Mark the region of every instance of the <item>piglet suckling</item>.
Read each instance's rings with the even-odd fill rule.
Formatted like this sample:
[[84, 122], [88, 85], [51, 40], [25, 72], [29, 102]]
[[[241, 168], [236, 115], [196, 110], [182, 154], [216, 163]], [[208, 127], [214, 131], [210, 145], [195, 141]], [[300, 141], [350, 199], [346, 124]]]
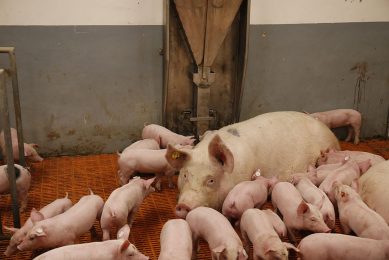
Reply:
[[292, 240], [295, 242], [294, 231], [297, 230], [306, 230], [314, 232], [329, 232], [332, 230], [324, 223], [323, 216], [317, 206], [311, 204], [304, 201], [301, 195], [294, 185], [288, 182], [278, 182], [274, 187], [271, 196], [273, 207], [281, 212], [283, 217], [283, 220], [288, 230]]
[[83, 260], [146, 260], [150, 258], [139, 252], [135, 246], [128, 241], [128, 239], [130, 232], [130, 228], [127, 224], [118, 231], [117, 236], [117, 240], [109, 240], [101, 242], [84, 243], [80, 244], [63, 246], [49, 251], [33, 259], [36, 260], [68, 260], [72, 259]]
[[320, 189], [324, 191], [332, 203], [335, 203], [335, 200], [332, 187], [335, 182], [336, 182], [350, 186], [358, 192], [358, 180], [361, 175], [363, 170], [371, 166], [370, 160], [365, 161], [358, 164], [355, 160], [349, 159], [345, 164], [338, 168], [330, 172], [319, 186]]
[[[25, 156], [27, 160], [29, 160], [33, 162], [38, 162], [43, 161], [43, 158], [39, 156], [39, 155], [35, 149], [36, 148], [38, 148], [38, 145], [33, 143], [24, 143], [24, 156]], [[18, 144], [17, 133], [16, 129], [12, 128], [11, 129], [11, 138], [12, 142], [13, 156], [15, 161], [19, 161], [19, 151]], [[0, 147], [4, 156], [6, 155], [6, 149], [4, 137], [4, 132], [3, 130], [0, 134]]]
[[375, 165], [369, 169], [366, 173], [362, 175], [359, 181], [360, 188], [359, 193], [363, 201], [372, 209], [382, 216], [386, 221], [389, 225], [389, 208], [388, 204], [389, 192], [389, 160]]
[[63, 213], [50, 218], [45, 218], [45, 216], [39, 212], [35, 211], [32, 211], [30, 216], [33, 226], [21, 243], [17, 248], [22, 251], [57, 247], [72, 244], [74, 244], [77, 238], [91, 229], [95, 221], [100, 215], [102, 211], [104, 203], [103, 199], [99, 195], [94, 195], [91, 191], [91, 195], [84, 196], [74, 205], [69, 209]]
[[[385, 160], [382, 156], [367, 152], [357, 151], [351, 151], [347, 150], [339, 151], [331, 149], [328, 150], [322, 153], [317, 162], [318, 165], [332, 164], [341, 162], [343, 161], [345, 157], [347, 157], [360, 163], [369, 159], [370, 159], [371, 165], [374, 165], [379, 163], [385, 161]], [[367, 169], [363, 171], [365, 172]]]
[[[6, 256], [10, 256], [18, 251], [17, 247], [23, 240], [27, 234], [33, 226], [31, 218], [28, 218], [27, 220], [21, 228], [13, 228], [4, 226], [5, 229], [13, 233], [8, 246], [4, 253]], [[39, 212], [46, 218], [50, 218], [57, 215], [62, 213], [69, 209], [72, 205], [72, 201], [68, 197], [68, 192], [65, 197], [60, 199], [57, 199], [49, 204], [40, 209]], [[34, 208], [33, 211], [37, 211]]]
[[348, 260], [365, 260], [369, 259], [380, 260], [385, 260], [389, 259], [389, 240], [378, 240], [341, 234], [329, 234], [319, 233], [317, 234], [312, 234], [303, 238], [298, 246], [299, 251], [299, 259], [304, 260], [333, 260], [337, 259]]
[[191, 229], [195, 248], [200, 237], [207, 241], [212, 255], [212, 259], [226, 259], [243, 260], [248, 258], [247, 254], [238, 235], [233, 228], [228, 220], [219, 212], [211, 208], [201, 206], [194, 209], [189, 212], [186, 217], [186, 219]]
[[159, 144], [161, 148], [166, 148], [169, 143], [172, 145], [180, 144], [181, 145], [193, 145], [193, 144], [195, 140], [194, 136], [185, 136], [178, 134], [177, 134], [166, 128], [162, 126], [154, 124], [149, 124], [144, 127], [142, 131], [142, 139], [155, 139]]
[[160, 242], [161, 248], [158, 260], [186, 259], [191, 259], [192, 255], [193, 248], [192, 235], [189, 225], [185, 220], [181, 219], [171, 219], [166, 222], [163, 227], [160, 234]]
[[323, 216], [324, 221], [332, 230], [335, 226], [335, 211], [333, 205], [325, 193], [317, 187], [307, 178], [303, 178], [295, 185], [305, 201], [318, 207]]
[[334, 110], [326, 111], [309, 114], [314, 118], [322, 122], [330, 128], [335, 128], [339, 127], [348, 126], [348, 135], [345, 140], [346, 142], [350, 141], [353, 136], [354, 138], [354, 144], [359, 144], [359, 139], [361, 124], [361, 120], [362, 118], [360, 112], [353, 109], [336, 109]]
[[307, 172], [303, 173], [295, 173], [291, 175], [290, 182], [295, 185], [303, 178], [308, 178], [315, 186], [319, 186], [327, 176], [328, 174], [336, 169], [341, 167], [344, 164], [350, 159], [349, 157], [345, 157], [341, 162], [337, 163], [321, 165], [317, 167], [317, 168], [311, 165], [308, 166]]
[[290, 243], [282, 242], [274, 227], [272, 222], [269, 218], [269, 214], [259, 209], [248, 209], [241, 215], [240, 226], [240, 230], [242, 235], [244, 247], [248, 253], [250, 248], [250, 240], [253, 245], [253, 259], [265, 259], [263, 260], [272, 259], [279, 259], [288, 260], [288, 249], [293, 249], [297, 251], [299, 250]]
[[128, 149], [119, 156], [118, 162], [119, 168], [118, 173], [120, 181], [122, 185], [126, 184], [129, 180], [136, 172], [143, 173], [153, 173], [157, 175], [157, 181], [156, 185], [157, 190], [161, 190], [161, 180], [162, 176], [167, 176], [169, 183], [169, 187], [174, 188], [173, 177], [177, 170], [170, 166], [168, 162], [165, 157], [166, 149], [157, 150], [143, 149]]
[[[16, 164], [14, 164], [15, 171], [16, 185], [16, 190], [18, 199], [20, 203], [20, 211], [24, 211], [25, 210], [27, 206], [28, 196], [28, 192], [30, 187], [31, 181], [31, 175], [28, 169], [23, 167], [23, 166]], [[10, 194], [10, 183], [8, 178], [7, 169], [7, 165], [4, 165], [0, 166], [0, 194]]]
[[146, 180], [139, 177], [134, 177], [125, 185], [118, 188], [111, 193], [109, 197], [105, 203], [102, 213], [100, 222], [103, 233], [103, 240], [107, 240], [110, 239], [110, 234], [109, 232], [111, 227], [115, 227], [122, 228], [127, 222], [131, 228], [132, 223], [139, 208], [145, 197], [149, 194], [155, 190], [151, 185], [154, 181], [155, 177], [151, 179]]
[[389, 227], [383, 217], [373, 210], [368, 207], [362, 200], [358, 193], [350, 187], [346, 185], [342, 185], [335, 182], [333, 188], [338, 207], [339, 217], [342, 228], [345, 234], [348, 234], [352, 231], [360, 237], [382, 240], [389, 240]]
[[225, 199], [222, 208], [222, 212], [227, 218], [231, 219], [238, 220], [245, 210], [256, 207], [256, 208], [260, 208], [267, 200], [271, 187], [278, 181], [276, 177], [271, 178], [267, 178], [260, 176], [254, 176], [254, 180], [250, 181], [244, 181], [239, 183], [235, 186], [232, 189], [228, 194]]

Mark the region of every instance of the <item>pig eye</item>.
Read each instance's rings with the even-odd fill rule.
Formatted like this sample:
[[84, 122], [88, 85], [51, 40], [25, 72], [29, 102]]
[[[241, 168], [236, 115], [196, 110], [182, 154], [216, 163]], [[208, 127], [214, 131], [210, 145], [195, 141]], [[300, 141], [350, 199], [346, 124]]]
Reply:
[[211, 178], [212, 179], [210, 179], [207, 181], [207, 185], [210, 186], [214, 185], [215, 181], [215, 180]]
[[317, 219], [313, 217], [309, 218], [312, 220], [310, 221], [317, 221]]

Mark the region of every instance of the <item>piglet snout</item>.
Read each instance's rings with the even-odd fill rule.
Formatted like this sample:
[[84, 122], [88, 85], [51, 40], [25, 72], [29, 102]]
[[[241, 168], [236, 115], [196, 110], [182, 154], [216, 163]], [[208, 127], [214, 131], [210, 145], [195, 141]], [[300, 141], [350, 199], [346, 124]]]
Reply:
[[190, 207], [185, 204], [181, 203], [180, 203], [176, 205], [175, 212], [176, 216], [180, 218], [184, 218], [184, 220], [191, 209]]

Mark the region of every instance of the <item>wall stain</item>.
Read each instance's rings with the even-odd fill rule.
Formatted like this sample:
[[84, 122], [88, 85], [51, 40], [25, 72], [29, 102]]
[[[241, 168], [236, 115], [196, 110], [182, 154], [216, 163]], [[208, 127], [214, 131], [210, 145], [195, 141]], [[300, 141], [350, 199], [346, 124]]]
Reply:
[[93, 136], [100, 136], [105, 137], [111, 140], [113, 135], [117, 135], [119, 134], [114, 132], [116, 131], [108, 127], [104, 127], [98, 124], [94, 126], [92, 133]]
[[367, 62], [358, 62], [349, 70], [354, 71], [357, 73], [357, 79], [354, 88], [354, 100], [353, 107], [357, 110], [359, 110], [359, 106], [362, 100], [362, 97], [365, 98], [365, 94], [367, 79], [368, 81], [369, 77], [367, 74], [368, 69], [368, 65]]
[[60, 138], [60, 134], [54, 130], [53, 130], [49, 132], [46, 136], [50, 141], [53, 141]]
[[71, 136], [75, 134], [76, 132], [76, 130], [75, 129], [71, 129], [67, 131], [66, 135]]

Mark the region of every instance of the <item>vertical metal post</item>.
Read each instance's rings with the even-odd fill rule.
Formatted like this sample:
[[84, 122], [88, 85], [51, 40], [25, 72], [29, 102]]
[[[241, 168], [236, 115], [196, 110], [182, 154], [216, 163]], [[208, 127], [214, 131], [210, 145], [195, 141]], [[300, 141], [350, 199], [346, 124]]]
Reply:
[[8, 178], [10, 185], [10, 189], [12, 201], [13, 216], [14, 222], [14, 227], [20, 228], [20, 219], [18, 201], [16, 190], [16, 183], [13, 153], [11, 136], [9, 115], [7, 95], [5, 80], [5, 73], [4, 69], [0, 69], [0, 98], [2, 102], [0, 104], [0, 110], [2, 114], [2, 122], [4, 133], [4, 139], [6, 148], [7, 168], [7, 172]]
[[16, 58], [14, 49], [12, 46], [12, 50], [9, 53], [10, 65], [12, 82], [13, 94], [14, 105], [15, 117], [17, 133], [18, 138], [19, 158], [19, 162], [22, 166], [26, 167], [26, 163], [24, 153], [24, 145], [23, 130], [22, 125], [21, 112], [19, 96], [19, 91], [17, 73], [16, 62]]
[[21, 112], [19, 94], [18, 82], [17, 73], [16, 63], [15, 48], [13, 47], [0, 47], [0, 53], [8, 53], [9, 56], [10, 66], [9, 72], [11, 76], [12, 82], [13, 96], [13, 100], [15, 115], [16, 127], [18, 140], [19, 160], [19, 164], [25, 167], [26, 163], [24, 153], [24, 142], [22, 126]]

